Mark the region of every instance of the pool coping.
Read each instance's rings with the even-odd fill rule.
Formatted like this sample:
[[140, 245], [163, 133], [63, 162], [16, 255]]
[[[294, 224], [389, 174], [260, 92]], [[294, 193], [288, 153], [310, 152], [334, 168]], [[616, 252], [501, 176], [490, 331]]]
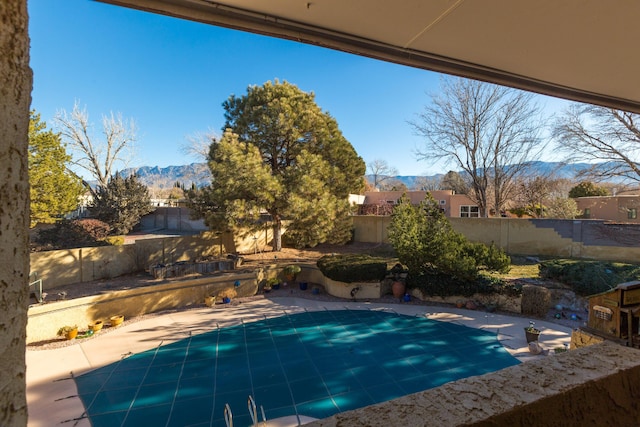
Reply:
[[[120, 327], [99, 337], [62, 348], [43, 350], [26, 350], [27, 374], [27, 401], [29, 413], [28, 427], [41, 427], [62, 423], [81, 427], [90, 425], [89, 420], [83, 417], [84, 409], [72, 377], [116, 361], [129, 354], [137, 353], [207, 331], [216, 326], [224, 327], [257, 320], [305, 311], [332, 309], [384, 310], [412, 316], [424, 316], [431, 319], [455, 323], [470, 327], [496, 332], [498, 339], [509, 353], [523, 362], [546, 357], [542, 355], [531, 355], [522, 329], [530, 323], [528, 318], [500, 314], [437, 306], [340, 301], [336, 302], [312, 300], [294, 297], [275, 297], [239, 301], [235, 304], [160, 313]], [[553, 354], [553, 349], [570, 343], [571, 329], [554, 323], [536, 320], [536, 326], [543, 331], [540, 344], [549, 354]]]

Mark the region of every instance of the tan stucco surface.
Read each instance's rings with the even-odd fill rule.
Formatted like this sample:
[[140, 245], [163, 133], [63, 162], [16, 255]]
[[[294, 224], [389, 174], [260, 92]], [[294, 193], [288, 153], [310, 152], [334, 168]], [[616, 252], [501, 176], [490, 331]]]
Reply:
[[[584, 234], [573, 238], [562, 236], [551, 227], [537, 226], [532, 220], [511, 218], [449, 218], [453, 228], [471, 241], [489, 244], [493, 243], [502, 248], [508, 253], [522, 255], [568, 257], [626, 262], [636, 262], [640, 257], [640, 246], [624, 244], [615, 245], [609, 244], [599, 244], [595, 240], [586, 244], [580, 240], [585, 238]], [[369, 216], [353, 216], [356, 241], [366, 243], [388, 243], [388, 228], [391, 218], [387, 216]], [[625, 231], [625, 227], [638, 227], [633, 224], [620, 224], [617, 231], [613, 229], [605, 231], [612, 237], [614, 233], [618, 233], [619, 240], [629, 240], [630, 233]], [[558, 222], [565, 221], [576, 227], [580, 225], [580, 220], [549, 220]], [[544, 225], [543, 219], [540, 224]]]
[[[206, 296], [246, 297], [255, 295], [258, 288], [255, 271], [224, 274], [174, 282], [169, 281], [134, 289], [118, 291], [68, 300], [58, 301], [41, 305], [35, 305], [29, 308], [29, 320], [27, 328], [27, 343], [31, 343], [54, 339], [59, 328], [66, 325], [76, 325], [82, 330], [86, 330], [89, 325], [101, 319], [107, 325], [112, 315], [123, 315], [127, 318], [178, 308], [202, 305]], [[239, 286], [235, 286], [235, 281], [239, 281]]]

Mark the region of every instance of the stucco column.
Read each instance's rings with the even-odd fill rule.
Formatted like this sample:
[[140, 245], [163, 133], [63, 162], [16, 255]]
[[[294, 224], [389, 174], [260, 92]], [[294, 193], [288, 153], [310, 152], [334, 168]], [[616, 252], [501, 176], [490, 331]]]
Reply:
[[29, 111], [31, 99], [32, 75], [29, 65], [29, 44], [26, 0], [1, 0], [0, 5], [0, 362], [0, 426], [26, 426], [27, 420], [25, 369], [25, 356], [29, 263], [28, 231], [29, 215], [28, 161], [27, 156]]

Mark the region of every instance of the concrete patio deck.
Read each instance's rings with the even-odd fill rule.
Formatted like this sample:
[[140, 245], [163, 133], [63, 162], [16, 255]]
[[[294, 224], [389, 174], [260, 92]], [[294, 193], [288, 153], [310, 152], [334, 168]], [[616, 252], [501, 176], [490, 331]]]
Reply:
[[[214, 328], [234, 325], [307, 310], [344, 309], [385, 310], [413, 316], [425, 316], [431, 319], [448, 322], [495, 332], [502, 344], [510, 354], [524, 362], [547, 356], [542, 355], [534, 356], [529, 352], [523, 329], [530, 323], [528, 318], [461, 309], [418, 305], [370, 303], [345, 301], [333, 302], [287, 297], [272, 298], [255, 298], [229, 305], [221, 305], [150, 315], [139, 321], [124, 325], [94, 338], [61, 348], [44, 350], [27, 350], [26, 356], [27, 370], [27, 397], [30, 427], [48, 427], [53, 425], [90, 426], [89, 420], [84, 417], [84, 407], [77, 395], [74, 376], [117, 361], [123, 357], [186, 338], [192, 334], [204, 333]], [[552, 355], [554, 348], [570, 343], [571, 329], [557, 324], [536, 320], [536, 327], [542, 330], [540, 345]]]

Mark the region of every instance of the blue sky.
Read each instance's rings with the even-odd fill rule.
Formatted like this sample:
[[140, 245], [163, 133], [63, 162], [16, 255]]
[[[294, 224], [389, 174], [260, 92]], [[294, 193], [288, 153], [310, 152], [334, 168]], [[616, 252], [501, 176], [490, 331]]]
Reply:
[[[102, 115], [117, 112], [136, 121], [138, 129], [136, 155], [129, 167], [182, 165], [201, 160], [185, 154], [183, 148], [194, 134], [212, 131], [219, 135], [224, 122], [222, 104], [231, 94], [243, 95], [249, 85], [258, 85], [277, 79], [295, 84], [304, 91], [314, 91], [318, 105], [335, 117], [344, 135], [367, 164], [375, 159], [384, 159], [402, 175], [429, 175], [443, 172], [439, 166], [416, 160], [414, 151], [421, 143], [409, 124], [430, 100], [427, 94], [438, 90], [439, 74], [298, 43], [261, 36], [84, 0], [29, 0], [31, 51], [31, 66], [34, 72], [33, 107], [50, 128], [59, 109], [72, 110], [75, 101], [86, 107], [91, 121], [99, 128]], [[541, 103], [554, 110], [565, 102], [541, 96]]]

